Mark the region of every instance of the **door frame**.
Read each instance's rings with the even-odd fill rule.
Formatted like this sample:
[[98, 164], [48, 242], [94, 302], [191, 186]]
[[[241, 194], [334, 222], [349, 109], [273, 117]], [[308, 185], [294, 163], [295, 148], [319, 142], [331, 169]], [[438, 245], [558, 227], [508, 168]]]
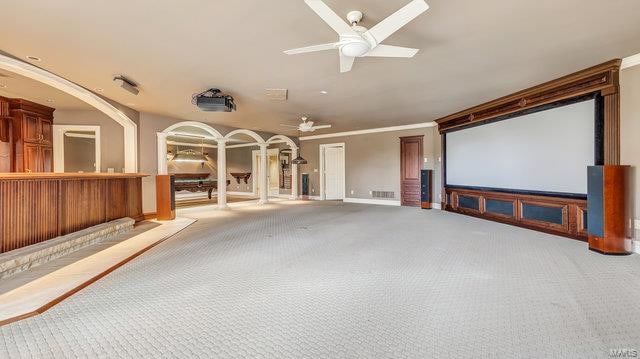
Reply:
[[90, 125], [53, 125], [53, 142], [54, 172], [60, 173], [64, 173], [64, 136], [66, 131], [94, 131], [95, 135], [95, 173], [101, 173], [101, 143], [100, 126]]
[[326, 148], [338, 147], [342, 147], [342, 156], [343, 170], [342, 174], [343, 194], [343, 199], [346, 198], [346, 150], [345, 143], [344, 142], [340, 143], [322, 144], [319, 145], [320, 161], [320, 196], [319, 194], [320, 200], [326, 200], [325, 181], [325, 152]]
[[[258, 171], [260, 163], [259, 159], [260, 157], [260, 150], [252, 150], [252, 176], [253, 196], [259, 196], [258, 188], [259, 180]], [[267, 166], [269, 166], [269, 161], [268, 163], [269, 156], [276, 155], [278, 159], [278, 166], [279, 164], [279, 156], [280, 148], [272, 148], [267, 150]], [[268, 196], [279, 196], [279, 185], [278, 187], [278, 193], [272, 193], [268, 192]], [[267, 176], [269, 175], [269, 171], [267, 169]], [[267, 190], [270, 191], [270, 188]]]

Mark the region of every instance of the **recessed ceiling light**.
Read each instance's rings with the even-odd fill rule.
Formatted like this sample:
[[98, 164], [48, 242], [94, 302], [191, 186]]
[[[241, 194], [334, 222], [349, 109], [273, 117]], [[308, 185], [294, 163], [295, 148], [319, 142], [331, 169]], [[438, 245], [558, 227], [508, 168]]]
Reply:
[[98, 92], [102, 92], [105, 90], [102, 88], [96, 88], [95, 90]]
[[328, 94], [328, 92], [324, 90], [322, 90], [321, 89], [320, 94], [324, 95]]
[[52, 99], [47, 99], [46, 101], [50, 103], [53, 103], [55, 101]]
[[8, 86], [5, 84], [1, 84], [0, 82], [0, 88], [5, 88]]
[[31, 55], [25, 57], [29, 60], [30, 60], [39, 62], [43, 60], [42, 59], [38, 57], [34, 56], [29, 56]]
[[130, 106], [134, 106], [137, 104], [133, 103], [129, 103], [126, 105]]

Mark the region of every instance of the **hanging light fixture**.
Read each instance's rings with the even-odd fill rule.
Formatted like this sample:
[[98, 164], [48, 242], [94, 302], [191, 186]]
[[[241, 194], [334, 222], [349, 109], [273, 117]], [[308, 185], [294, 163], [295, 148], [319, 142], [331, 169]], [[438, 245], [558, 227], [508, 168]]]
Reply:
[[[291, 164], [296, 165], [308, 164], [307, 160], [302, 157], [299, 152], [299, 154], [295, 159], [291, 160]], [[299, 135], [300, 138], [300, 131], [298, 131]]]
[[204, 153], [204, 143], [202, 143], [202, 152], [197, 152], [192, 149], [188, 149], [179, 151], [176, 145], [176, 154], [171, 161], [178, 162], [197, 162], [203, 164], [208, 161]]

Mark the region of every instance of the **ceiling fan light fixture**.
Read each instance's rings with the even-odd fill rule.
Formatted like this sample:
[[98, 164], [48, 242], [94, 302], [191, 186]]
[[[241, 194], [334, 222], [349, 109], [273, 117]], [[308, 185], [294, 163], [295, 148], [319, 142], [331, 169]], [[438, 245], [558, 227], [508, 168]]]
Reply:
[[351, 57], [360, 57], [366, 54], [370, 49], [370, 45], [364, 42], [357, 41], [351, 42], [341, 47], [341, 52], [345, 55]]

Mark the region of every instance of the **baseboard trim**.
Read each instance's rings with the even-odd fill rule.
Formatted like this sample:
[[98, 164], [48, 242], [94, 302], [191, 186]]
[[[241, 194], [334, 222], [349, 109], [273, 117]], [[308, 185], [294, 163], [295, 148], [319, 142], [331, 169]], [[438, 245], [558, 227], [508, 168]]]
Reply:
[[394, 201], [388, 200], [369, 199], [355, 198], [345, 198], [344, 197], [343, 202], [348, 203], [355, 203], [366, 204], [381, 205], [396, 206], [400, 206], [402, 202], [393, 200]]
[[431, 208], [434, 209], [441, 210], [441, 204], [439, 203], [431, 203]]

